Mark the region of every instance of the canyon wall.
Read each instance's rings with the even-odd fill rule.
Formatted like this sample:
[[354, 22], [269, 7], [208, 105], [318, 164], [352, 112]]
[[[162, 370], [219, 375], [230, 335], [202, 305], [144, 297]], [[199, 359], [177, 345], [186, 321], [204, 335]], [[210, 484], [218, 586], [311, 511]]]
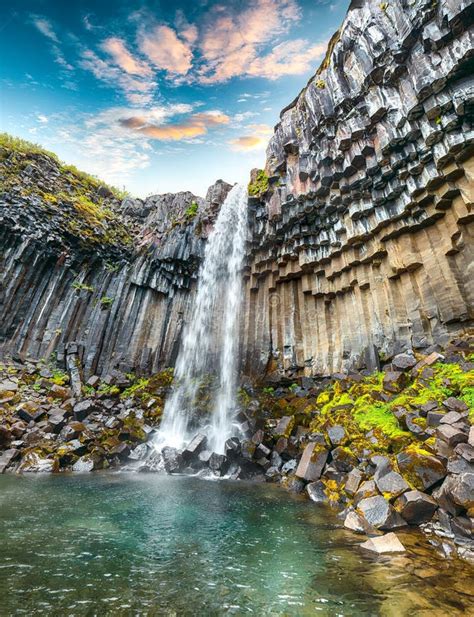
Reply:
[[62, 171], [58, 162], [48, 156], [4, 152], [0, 167], [5, 181], [0, 199], [0, 354], [4, 357], [48, 359], [54, 354], [61, 364], [68, 349], [79, 355], [86, 376], [94, 373], [105, 374], [115, 369], [150, 373], [173, 364], [177, 353], [182, 326], [188, 313], [206, 238], [220, 206], [231, 186], [221, 181], [210, 187], [205, 200], [186, 192], [156, 196], [144, 200], [126, 199], [121, 203], [101, 188], [90, 187], [80, 176]]
[[405, 348], [424, 349], [435, 343], [442, 343], [472, 326], [474, 300], [473, 129], [472, 125], [474, 102], [472, 4], [460, 0], [371, 2], [353, 1], [339, 32], [331, 39], [325, 61], [294, 102], [283, 111], [267, 150], [266, 176], [253, 177], [256, 196], [252, 198], [252, 244], [249, 256], [243, 346], [244, 371], [249, 374], [266, 372], [270, 376], [323, 375], [355, 367], [376, 368], [380, 359], [385, 359]]
[[[330, 42], [325, 60], [299, 96], [284, 110], [268, 147], [265, 173], [254, 174], [249, 203], [250, 226], [241, 333], [242, 371], [253, 376], [323, 375], [352, 368], [376, 368], [379, 362], [406, 348], [424, 349], [452, 338], [472, 326], [474, 300], [473, 161], [473, 7], [465, 0], [376, 2], [359, 0], [352, 2], [342, 26]], [[106, 188], [65, 167], [47, 153], [0, 149], [0, 356], [47, 358], [55, 354], [61, 363], [68, 349], [78, 353], [87, 374], [105, 374], [113, 369], [149, 373], [174, 363], [183, 326], [188, 314], [205, 240], [230, 186], [219, 180], [203, 200], [187, 192], [150, 197], [145, 200], [118, 199]]]

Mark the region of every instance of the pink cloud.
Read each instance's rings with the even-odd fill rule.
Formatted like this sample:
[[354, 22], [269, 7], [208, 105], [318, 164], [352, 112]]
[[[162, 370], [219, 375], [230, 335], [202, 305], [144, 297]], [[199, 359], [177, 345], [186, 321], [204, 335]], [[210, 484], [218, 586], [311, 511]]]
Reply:
[[127, 73], [131, 75], [135, 75], [144, 77], [152, 75], [152, 69], [144, 62], [134, 57], [128, 50], [122, 40], [116, 37], [112, 37], [105, 40], [101, 45], [102, 49], [108, 53], [119, 67]]
[[[193, 55], [189, 42], [178, 37], [175, 31], [167, 25], [160, 25], [155, 27], [150, 31], [141, 31], [138, 38], [139, 47], [142, 53], [146, 55], [150, 62], [159, 69], [178, 75], [186, 75], [190, 69]], [[191, 33], [188, 31], [188, 40]]]
[[314, 66], [314, 62], [325, 54], [327, 46], [326, 42], [310, 46], [307, 40], [301, 39], [284, 42], [274, 48], [274, 50], [268, 54], [255, 58], [254, 62], [248, 67], [247, 74], [251, 76], [263, 77], [272, 80], [276, 79], [284, 75], [290, 75], [301, 74], [308, 71]]
[[230, 119], [227, 115], [217, 111], [207, 111], [193, 114], [184, 119], [174, 123], [170, 122], [163, 124], [154, 122], [153, 119], [143, 115], [132, 116], [120, 118], [118, 122], [120, 126], [150, 138], [165, 141], [178, 141], [193, 138], [207, 133], [208, 129], [228, 124]]
[[247, 127], [249, 134], [243, 135], [233, 139], [228, 142], [233, 150], [242, 151], [256, 150], [265, 148], [268, 142], [269, 138], [273, 133], [273, 129], [269, 125], [263, 124], [252, 124]]

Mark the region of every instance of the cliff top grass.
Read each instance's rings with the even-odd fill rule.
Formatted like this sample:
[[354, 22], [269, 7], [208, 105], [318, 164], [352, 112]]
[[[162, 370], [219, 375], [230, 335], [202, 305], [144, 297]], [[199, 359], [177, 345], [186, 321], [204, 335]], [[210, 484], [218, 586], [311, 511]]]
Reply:
[[4, 149], [4, 153], [0, 152], [0, 160], [5, 159], [12, 152], [19, 153], [27, 156], [38, 155], [42, 155], [53, 159], [58, 165], [61, 172], [71, 174], [74, 179], [95, 189], [103, 188], [110, 192], [116, 199], [121, 200], [128, 196], [128, 192], [124, 190], [107, 184], [95, 176], [82, 171], [73, 165], [67, 164], [61, 161], [55, 153], [44, 148], [38, 144], [11, 135], [5, 132], [0, 132], [0, 149]]
[[[97, 178], [79, 170], [73, 166], [62, 163], [57, 156], [38, 145], [5, 133], [0, 133], [0, 167], [2, 179], [0, 183], [0, 191], [14, 195], [14, 202], [21, 201], [29, 208], [29, 218], [36, 213], [42, 223], [50, 221], [51, 228], [59, 231], [65, 243], [78, 242], [84, 246], [102, 247], [107, 251], [112, 248], [127, 249], [133, 244], [133, 231], [130, 224], [123, 219], [120, 210], [120, 203], [126, 193], [104, 183]], [[16, 205], [16, 215], [20, 214]]]

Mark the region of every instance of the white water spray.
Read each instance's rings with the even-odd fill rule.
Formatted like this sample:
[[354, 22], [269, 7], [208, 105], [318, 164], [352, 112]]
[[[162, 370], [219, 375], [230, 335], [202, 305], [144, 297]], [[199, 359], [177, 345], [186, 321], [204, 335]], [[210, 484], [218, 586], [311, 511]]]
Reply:
[[[180, 448], [188, 442], [199, 429], [208, 437], [209, 449], [223, 454], [225, 441], [234, 433], [233, 420], [234, 416], [238, 358], [238, 340], [239, 316], [242, 290], [241, 283], [241, 271], [244, 257], [247, 222], [247, 192], [245, 187], [236, 184], [231, 190], [222, 205], [213, 230], [206, 245], [204, 259], [199, 272], [197, 291], [191, 316], [184, 330], [182, 346], [178, 356], [175, 371], [175, 388], [165, 405], [163, 419], [156, 440], [156, 446], [161, 449], [165, 445]], [[217, 371], [218, 387], [214, 398], [213, 411], [210, 417], [200, 417], [197, 400], [202, 381], [213, 371]]]

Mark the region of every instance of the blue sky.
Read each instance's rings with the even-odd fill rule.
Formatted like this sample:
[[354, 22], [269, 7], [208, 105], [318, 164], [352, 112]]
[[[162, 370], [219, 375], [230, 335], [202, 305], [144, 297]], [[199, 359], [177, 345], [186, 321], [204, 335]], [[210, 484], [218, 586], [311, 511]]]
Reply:
[[188, 189], [201, 196], [215, 179], [247, 182], [250, 168], [264, 166], [265, 148], [281, 109], [292, 100], [314, 72], [323, 57], [328, 40], [342, 22], [349, 0], [246, 0], [218, 2], [204, 0], [168, 2], [153, 0], [106, 1], [70, 0], [20, 0], [14, 3], [2, 3], [0, 19], [0, 129], [36, 142], [56, 152], [61, 158], [138, 196]]

